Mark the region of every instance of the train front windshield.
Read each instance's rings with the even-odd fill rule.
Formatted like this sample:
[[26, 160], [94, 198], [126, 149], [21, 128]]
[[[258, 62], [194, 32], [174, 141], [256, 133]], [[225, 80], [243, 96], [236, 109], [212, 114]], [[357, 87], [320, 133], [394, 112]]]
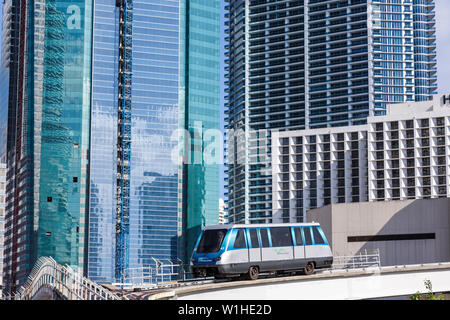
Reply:
[[219, 229], [215, 230], [206, 230], [204, 231], [197, 248], [197, 253], [211, 253], [218, 252], [220, 248], [227, 231], [226, 229]]

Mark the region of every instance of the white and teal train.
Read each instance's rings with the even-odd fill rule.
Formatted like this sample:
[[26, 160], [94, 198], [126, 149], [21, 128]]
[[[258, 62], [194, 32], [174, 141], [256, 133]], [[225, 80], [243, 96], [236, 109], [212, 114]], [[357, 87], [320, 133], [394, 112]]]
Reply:
[[218, 225], [205, 227], [199, 237], [193, 252], [191, 262], [191, 271], [195, 277], [213, 276], [219, 278], [238, 276], [244, 276], [253, 280], [257, 279], [261, 272], [271, 272], [300, 271], [308, 275], [313, 273], [315, 269], [331, 267], [333, 261], [332, 252], [324, 233], [318, 223], [293, 223], [291, 224], [260, 224], [242, 225], [238, 224], [226, 225]]

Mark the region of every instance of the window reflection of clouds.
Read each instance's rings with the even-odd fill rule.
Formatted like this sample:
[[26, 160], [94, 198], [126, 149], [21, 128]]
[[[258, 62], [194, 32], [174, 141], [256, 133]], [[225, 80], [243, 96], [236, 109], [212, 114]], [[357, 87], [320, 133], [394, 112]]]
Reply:
[[171, 140], [172, 133], [178, 128], [178, 47], [178, 2], [159, 0], [145, 1], [134, 1], [133, 40], [133, 90], [131, 174], [131, 197], [130, 254], [130, 267], [149, 266], [152, 262], [151, 257], [173, 259], [177, 249], [177, 196], [178, 164], [171, 162], [171, 152], [177, 142]]
[[[173, 150], [177, 148], [177, 139], [173, 137], [179, 125], [179, 58], [180, 44], [179, 5], [183, 1], [155, 0], [133, 0], [133, 21], [132, 139], [131, 164], [131, 183], [130, 256], [129, 268], [147, 266], [152, 263], [151, 257], [171, 259], [176, 258], [177, 247], [178, 189], [178, 163], [172, 161]], [[118, 37], [114, 30], [114, 20], [115, 0], [98, 0], [95, 6], [94, 72], [93, 77], [93, 121], [92, 136], [97, 135], [93, 140], [91, 166], [96, 170], [91, 177], [92, 186], [96, 193], [91, 193], [91, 201], [97, 205], [91, 207], [92, 224], [91, 235], [94, 245], [90, 247], [90, 275], [96, 275], [98, 279], [112, 277], [114, 273], [114, 232], [115, 189], [111, 187], [115, 180], [111, 174], [115, 169], [115, 147], [117, 108], [116, 85], [113, 80], [117, 78], [117, 49], [111, 45]], [[218, 100], [217, 87], [211, 82], [219, 80], [219, 73], [212, 73], [213, 65], [207, 59], [212, 57], [211, 51], [219, 53], [218, 47], [213, 49], [201, 38], [199, 46], [191, 45], [189, 49], [193, 53], [192, 70], [189, 76], [191, 88], [189, 102], [192, 106], [190, 118], [203, 121], [205, 130], [215, 128], [218, 115], [215, 109]], [[192, 206], [192, 213], [199, 215], [205, 212], [201, 188], [206, 188], [200, 177], [204, 170], [191, 170], [192, 181], [199, 175], [199, 186], [189, 185], [191, 192], [199, 197], [198, 205]], [[207, 168], [208, 199], [216, 199], [218, 184], [214, 168]], [[217, 211], [215, 201], [208, 200], [209, 210], [211, 216]], [[197, 18], [206, 25], [209, 19]], [[204, 30], [195, 30], [196, 34], [201, 34]], [[204, 6], [198, 2], [195, 6]]]
[[93, 59], [93, 74], [91, 126], [90, 190], [89, 240], [88, 257], [89, 261], [88, 268], [88, 276], [95, 281], [112, 281], [114, 276], [115, 248], [115, 221], [116, 195], [115, 191], [116, 177], [116, 159], [117, 153], [116, 149], [117, 137], [117, 101], [118, 35], [117, 24], [118, 14], [115, 4], [115, 0], [102, 0], [95, 2], [94, 12]]

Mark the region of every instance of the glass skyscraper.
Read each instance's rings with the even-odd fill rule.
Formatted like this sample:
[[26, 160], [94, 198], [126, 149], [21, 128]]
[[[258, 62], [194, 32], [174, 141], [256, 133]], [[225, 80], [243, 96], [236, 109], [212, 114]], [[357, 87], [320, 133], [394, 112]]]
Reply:
[[[219, 163], [210, 163], [205, 155], [215, 137], [210, 129], [220, 130], [219, 82], [220, 44], [220, 4], [218, 0], [161, 0], [131, 1], [101, 0], [95, 1], [18, 1], [18, 69], [15, 74], [17, 81], [17, 100], [8, 116], [14, 118], [14, 143], [8, 150], [8, 175], [12, 177], [8, 190], [6, 212], [5, 280], [8, 290], [15, 290], [24, 280], [38, 257], [50, 255], [60, 264], [67, 264], [95, 281], [104, 282], [123, 281], [128, 268], [148, 267], [153, 262], [152, 258], [187, 261], [201, 225], [217, 223], [219, 199]], [[179, 149], [180, 130], [190, 132], [184, 148]]]
[[39, 256], [53, 256], [62, 264], [67, 264], [82, 272], [85, 262], [85, 235], [87, 216], [87, 181], [90, 125], [90, 101], [91, 47], [92, 21], [90, 17], [91, 1], [12, 1], [12, 9], [17, 22], [10, 25], [17, 51], [12, 54], [12, 60], [17, 60], [17, 70], [10, 69], [10, 78], [17, 86], [9, 85], [8, 132], [7, 162], [8, 166], [5, 229], [5, 258], [4, 276], [6, 291], [14, 291], [25, 279]]
[[180, 127], [184, 129], [190, 138], [185, 148], [182, 152], [185, 163], [182, 168], [182, 187], [181, 212], [182, 230], [179, 256], [185, 263], [189, 263], [193, 248], [200, 232], [201, 226], [218, 224], [219, 196], [220, 181], [219, 176], [220, 165], [223, 161], [222, 150], [222, 134], [220, 128], [220, 116], [221, 112], [220, 103], [220, 38], [221, 8], [219, 0], [182, 0], [180, 4], [181, 19], [180, 32], [181, 45], [180, 80], [180, 109], [181, 113], [180, 122]]
[[[368, 116], [385, 114], [387, 104], [401, 102], [427, 100], [436, 90], [436, 69], [434, 1], [416, 0], [303, 0], [269, 1], [263, 0], [237, 1], [229, 0], [227, 30], [228, 37], [227, 112], [227, 125], [228, 205], [230, 222], [254, 223], [273, 222], [272, 211], [271, 149], [270, 138], [272, 130], [296, 130], [364, 124]], [[303, 221], [303, 215], [299, 215], [296, 221]]]
[[[130, 211], [128, 253], [128, 269], [146, 267], [154, 263], [153, 258], [175, 261], [179, 259], [187, 263], [195, 241], [203, 225], [218, 223], [219, 179], [219, 166], [221, 159], [214, 163], [208, 163], [204, 157], [204, 152], [214, 139], [207, 134], [209, 129], [220, 130], [219, 86], [220, 40], [220, 1], [148, 1], [133, 1], [132, 44], [132, 112], [130, 182]], [[90, 173], [89, 251], [88, 276], [95, 281], [114, 281], [116, 258], [116, 203], [117, 106], [118, 86], [117, 81], [119, 53], [119, 10], [115, 0], [96, 1], [94, 9], [93, 74], [91, 137], [91, 149], [99, 152], [91, 152]], [[178, 129], [185, 129], [191, 137], [186, 149], [178, 150]], [[173, 161], [179, 157], [185, 158], [185, 162]]]

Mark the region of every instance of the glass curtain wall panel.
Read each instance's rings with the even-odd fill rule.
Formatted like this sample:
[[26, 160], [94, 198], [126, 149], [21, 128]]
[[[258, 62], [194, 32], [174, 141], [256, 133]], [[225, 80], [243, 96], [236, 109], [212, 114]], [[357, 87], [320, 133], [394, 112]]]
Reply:
[[187, 146], [183, 151], [184, 163], [182, 167], [183, 176], [182, 200], [182, 234], [180, 240], [180, 258], [188, 265], [193, 248], [203, 226], [218, 224], [219, 198], [219, 166], [223, 159], [220, 123], [220, 1], [190, 0], [192, 1], [181, 1], [181, 41], [180, 108], [180, 127], [185, 129], [188, 140]]
[[177, 260], [177, 235], [178, 165], [171, 160], [171, 154], [177, 142], [171, 138], [178, 127], [179, 29], [179, 1], [159, 0], [150, 1], [133, 1], [133, 36], [132, 45], [133, 49], [132, 104], [132, 117], [131, 176], [130, 223], [129, 268], [146, 267], [154, 263], [151, 258]]
[[7, 213], [6, 217], [7, 231], [7, 249], [5, 253], [5, 273], [9, 289], [14, 291], [25, 281], [35, 262], [40, 256], [52, 256], [58, 263], [71, 266], [74, 270], [83, 272], [85, 264], [86, 226], [88, 195], [87, 185], [90, 119], [92, 6], [91, 1], [21, 0], [13, 3], [14, 16], [13, 33], [17, 50], [17, 68], [10, 68], [11, 78], [18, 87], [10, 86], [10, 105], [8, 138], [13, 141], [8, 147], [8, 162]]
[[[132, 1], [132, 49], [131, 128], [130, 195], [129, 241], [125, 245], [128, 273], [154, 265], [154, 259], [177, 261], [184, 258], [186, 251], [185, 246], [192, 246], [202, 225], [218, 223], [219, 164], [205, 165], [203, 151], [210, 146], [210, 141], [221, 139], [207, 130], [213, 128], [219, 130], [219, 67], [220, 13], [219, 1], [189, 1], [189, 11], [185, 1], [154, 0], [150, 1]], [[119, 8], [115, 0], [96, 1], [94, 11], [92, 116], [91, 131], [89, 252], [88, 276], [97, 281], [115, 281], [114, 269], [119, 257], [116, 252], [116, 225], [115, 214], [118, 198], [116, 187], [117, 168], [117, 120], [119, 96], [117, 78], [119, 72]], [[184, 151], [179, 148], [179, 131], [186, 128], [193, 136], [188, 142], [189, 156], [195, 157], [198, 162], [180, 162]], [[185, 239], [186, 230], [184, 224], [196, 230]], [[213, 150], [212, 154], [222, 157], [220, 150]]]
[[83, 271], [85, 260], [85, 237], [88, 195], [88, 162], [90, 121], [91, 69], [92, 1], [55, 1], [47, 0], [34, 3], [34, 26], [35, 38], [30, 56], [34, 71], [34, 96], [29, 98], [34, 108], [34, 132], [27, 135], [34, 143], [34, 187], [36, 247], [36, 257], [51, 256], [62, 265], [67, 264], [79, 271]]
[[88, 277], [94, 281], [103, 282], [111, 282], [114, 278], [116, 227], [115, 222], [116, 200], [117, 138], [118, 96], [118, 72], [119, 64], [118, 60], [119, 48], [119, 10], [115, 0], [97, 0], [93, 12], [94, 19], [93, 32], [93, 59], [92, 82], [91, 131], [89, 217], [88, 256]]

